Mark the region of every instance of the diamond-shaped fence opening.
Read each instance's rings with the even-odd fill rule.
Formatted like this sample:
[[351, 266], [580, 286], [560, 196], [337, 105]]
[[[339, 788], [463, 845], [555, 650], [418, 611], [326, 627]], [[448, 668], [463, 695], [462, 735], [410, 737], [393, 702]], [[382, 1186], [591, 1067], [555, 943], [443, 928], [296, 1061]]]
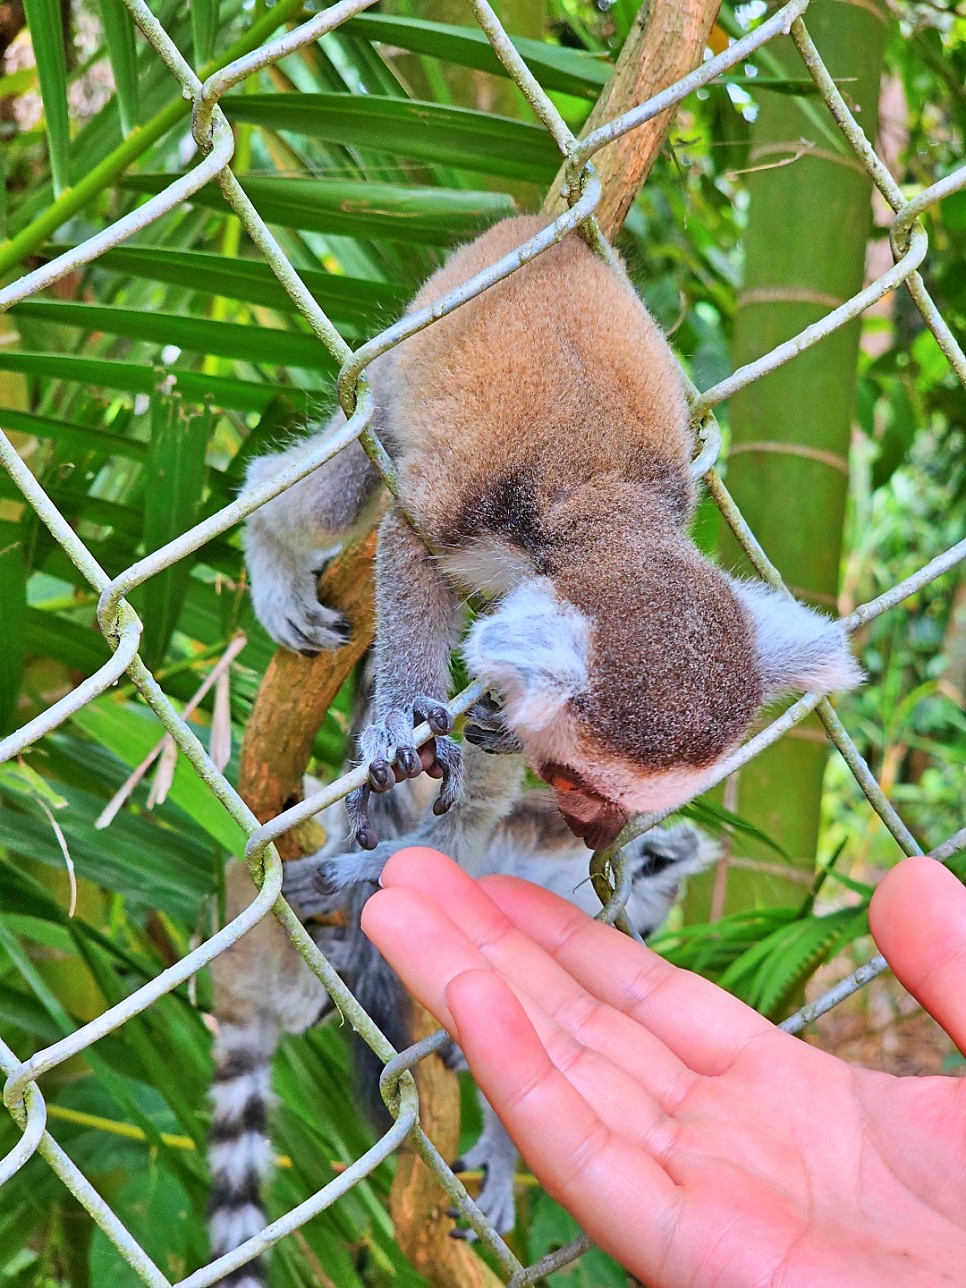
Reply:
[[[720, 442], [714, 415], [716, 405], [848, 323], [889, 292], [904, 286], [960, 382], [966, 385], [966, 358], [918, 274], [930, 247], [920, 217], [933, 203], [966, 186], [966, 166], [908, 199], [876, 155], [813, 44], [803, 18], [810, 0], [794, 0], [689, 75], [578, 141], [529, 70], [485, 0], [470, 0], [471, 9], [496, 54], [554, 140], [566, 162], [569, 208], [537, 236], [433, 306], [408, 316], [353, 352], [316, 302], [231, 171], [235, 142], [219, 103], [226, 91], [370, 7], [374, 0], [344, 0], [200, 81], [143, 0], [123, 0], [138, 27], [193, 105], [192, 131], [201, 156], [190, 171], [108, 228], [0, 290], [0, 310], [27, 299], [174, 210], [212, 179], [313, 332], [340, 365], [339, 396], [348, 421], [337, 436], [111, 579], [1, 434], [0, 458], [25, 499], [99, 597], [99, 624], [113, 651], [108, 662], [54, 705], [0, 743], [0, 761], [20, 754], [126, 675], [208, 788], [248, 837], [246, 859], [261, 888], [248, 907], [224, 928], [105, 1013], [24, 1060], [0, 1041], [0, 1064], [6, 1076], [4, 1103], [24, 1134], [0, 1164], [0, 1185], [38, 1152], [146, 1284], [168, 1288], [169, 1281], [50, 1134], [39, 1080], [192, 977], [264, 917], [275, 916], [339, 1008], [388, 1067], [383, 1082], [395, 1104], [395, 1122], [377, 1143], [330, 1183], [240, 1247], [179, 1281], [200, 1288], [239, 1268], [338, 1199], [408, 1139], [491, 1252], [505, 1280], [516, 1285], [531, 1283], [578, 1257], [589, 1246], [584, 1238], [525, 1268], [480, 1212], [419, 1126], [419, 1099], [409, 1069], [441, 1044], [441, 1034], [397, 1055], [317, 948], [280, 895], [283, 869], [273, 841], [361, 784], [365, 771], [358, 768], [261, 826], [174, 707], [139, 656], [142, 624], [127, 600], [131, 592], [242, 520], [358, 438], [393, 486], [390, 463], [370, 427], [373, 401], [363, 376], [370, 361], [494, 284], [578, 228], [602, 254], [608, 253], [593, 224], [601, 193], [592, 162], [603, 147], [674, 106], [780, 34], [790, 34], [819, 95], [855, 156], [893, 212], [890, 234], [895, 263], [887, 272], [805, 330], [701, 394], [692, 388], [692, 418], [701, 449], [693, 464], [759, 575], [776, 587], [782, 582], [714, 469]], [[827, 700], [806, 694], [720, 767], [719, 782], [815, 711], [872, 807], [906, 854], [920, 850]], [[849, 632], [885, 612], [955, 566], [966, 554], [964, 540], [843, 619]], [[784, 1022], [794, 1033], [886, 968], [877, 956], [832, 990]], [[618, 854], [611, 867], [616, 891], [603, 915], [618, 919], [626, 892]], [[933, 853], [946, 860], [966, 846], [966, 831], [959, 831]], [[480, 692], [472, 685], [449, 704], [454, 714], [464, 711]], [[659, 818], [651, 814], [632, 825], [637, 835]]]

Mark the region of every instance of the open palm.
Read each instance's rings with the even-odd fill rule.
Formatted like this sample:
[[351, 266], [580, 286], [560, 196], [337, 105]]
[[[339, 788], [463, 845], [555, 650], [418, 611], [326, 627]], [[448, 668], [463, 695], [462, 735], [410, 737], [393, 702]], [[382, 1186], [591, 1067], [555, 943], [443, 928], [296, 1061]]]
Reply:
[[[950, 1078], [902, 1078], [856, 1069], [783, 1033], [722, 989], [672, 965], [537, 886], [502, 876], [475, 881], [433, 850], [407, 850], [394, 856], [364, 914], [363, 927], [410, 988], [460, 1043], [477, 1080], [542, 1185], [578, 1219], [594, 1240], [653, 1288], [816, 1288], [959, 1284], [966, 1282], [966, 1084]], [[966, 1035], [966, 893], [953, 875], [929, 859], [912, 859], [892, 871], [877, 893], [872, 910], [872, 931], [897, 975], [963, 1048]]]

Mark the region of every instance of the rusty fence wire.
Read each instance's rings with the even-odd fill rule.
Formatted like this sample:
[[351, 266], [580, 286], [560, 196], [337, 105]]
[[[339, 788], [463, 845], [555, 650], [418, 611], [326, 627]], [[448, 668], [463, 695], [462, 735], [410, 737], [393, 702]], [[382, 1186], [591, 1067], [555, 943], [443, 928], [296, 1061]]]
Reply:
[[[729, 495], [715, 467], [721, 441], [713, 408], [856, 317], [888, 293], [904, 285], [960, 382], [966, 387], [966, 357], [927, 291], [919, 272], [930, 246], [920, 217], [931, 205], [966, 185], [966, 166], [908, 199], [877, 156], [812, 43], [804, 19], [810, 0], [792, 0], [746, 36], [679, 81], [578, 141], [509, 39], [486, 0], [467, 0], [491, 47], [553, 138], [566, 162], [568, 210], [518, 249], [429, 308], [408, 316], [353, 352], [297, 274], [231, 170], [235, 142], [219, 101], [229, 89], [373, 5], [374, 0], [344, 0], [201, 81], [143, 0], [123, 0], [138, 27], [193, 105], [192, 133], [201, 157], [190, 171], [107, 229], [0, 290], [0, 311], [37, 293], [175, 209], [213, 179], [314, 334], [341, 365], [337, 391], [348, 420], [337, 435], [111, 580], [0, 432], [0, 460], [40, 519], [99, 596], [98, 621], [113, 655], [95, 674], [0, 744], [0, 762], [19, 754], [127, 675], [205, 784], [248, 836], [245, 858], [260, 888], [248, 907], [230, 923], [120, 1003], [24, 1061], [0, 1039], [0, 1066], [6, 1076], [3, 1100], [23, 1135], [0, 1163], [0, 1187], [36, 1152], [42, 1156], [142, 1280], [153, 1288], [172, 1288], [169, 1281], [49, 1132], [40, 1079], [192, 977], [267, 915], [276, 917], [344, 1015], [386, 1065], [382, 1085], [395, 1121], [378, 1142], [331, 1182], [238, 1248], [179, 1280], [179, 1288], [203, 1288], [244, 1265], [337, 1200], [408, 1139], [494, 1258], [505, 1281], [520, 1288], [575, 1260], [590, 1245], [584, 1236], [529, 1267], [522, 1264], [484, 1217], [422, 1130], [412, 1066], [443, 1043], [441, 1032], [398, 1055], [383, 1037], [281, 898], [282, 866], [273, 841], [361, 784], [366, 771], [360, 766], [261, 826], [169, 700], [139, 656], [142, 624], [126, 598], [133, 590], [228, 530], [357, 438], [383, 471], [389, 489], [396, 490], [389, 459], [369, 426], [374, 403], [364, 373], [373, 359], [506, 277], [578, 227], [600, 254], [609, 254], [593, 218], [601, 194], [592, 159], [608, 144], [682, 101], [780, 34], [790, 35], [821, 98], [852, 151], [892, 210], [893, 267], [816, 323], [702, 393], [690, 387], [692, 419], [701, 446], [693, 464], [758, 573], [774, 587], [783, 582]], [[814, 711], [874, 810], [907, 855], [920, 852], [915, 839], [877, 782], [828, 700], [806, 694], [731, 756], [718, 773], [722, 780]], [[965, 539], [844, 619], [849, 631], [898, 605], [966, 557]], [[783, 1024], [790, 1033], [798, 1031], [886, 968], [878, 956]], [[614, 892], [601, 916], [619, 921], [628, 889], [618, 846], [608, 859]], [[941, 861], [966, 847], [964, 828], [932, 852]], [[453, 714], [463, 712], [480, 693], [473, 684], [450, 703]], [[655, 814], [636, 819], [620, 840], [625, 843], [662, 817]], [[416, 731], [417, 743], [431, 736], [425, 724]]]

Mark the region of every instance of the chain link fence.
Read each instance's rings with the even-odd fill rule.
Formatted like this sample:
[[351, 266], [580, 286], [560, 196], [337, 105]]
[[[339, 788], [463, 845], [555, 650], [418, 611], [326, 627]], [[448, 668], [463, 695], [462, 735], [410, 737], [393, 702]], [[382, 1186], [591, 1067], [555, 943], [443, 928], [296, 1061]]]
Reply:
[[[46, 288], [168, 213], [213, 179], [315, 335], [341, 365], [337, 392], [348, 419], [338, 435], [111, 580], [0, 432], [0, 458], [29, 504], [99, 596], [98, 622], [114, 653], [107, 663], [53, 706], [0, 743], [0, 762], [21, 753], [127, 674], [199, 776], [248, 836], [245, 858], [260, 889], [247, 908], [220, 931], [127, 998], [68, 1036], [22, 1060], [0, 1039], [0, 1066], [6, 1076], [3, 1100], [23, 1135], [0, 1165], [0, 1187], [36, 1152], [42, 1156], [146, 1285], [162, 1288], [172, 1285], [49, 1132], [40, 1079], [185, 982], [266, 916], [275, 916], [344, 1015], [386, 1065], [382, 1085], [396, 1121], [377, 1143], [325, 1187], [235, 1250], [178, 1281], [181, 1288], [204, 1288], [242, 1266], [336, 1201], [408, 1139], [492, 1255], [505, 1282], [520, 1288], [575, 1260], [589, 1245], [584, 1237], [526, 1267], [488, 1223], [422, 1130], [412, 1066], [443, 1044], [442, 1032], [398, 1055], [354, 999], [281, 897], [282, 864], [272, 842], [363, 783], [365, 769], [360, 767], [261, 826], [164, 693], [139, 656], [142, 624], [126, 599], [130, 592], [229, 529], [358, 438], [396, 491], [390, 460], [369, 426], [374, 402], [364, 374], [373, 359], [504, 278], [578, 227], [602, 255], [610, 254], [593, 221], [601, 190], [591, 162], [600, 149], [682, 101], [780, 34], [790, 35], [821, 98], [854, 154], [894, 213], [890, 231], [895, 266], [819, 321], [701, 394], [691, 386], [692, 420], [701, 448], [693, 464], [759, 575], [774, 587], [783, 583], [714, 469], [721, 441], [713, 410], [718, 404], [855, 318], [888, 293], [904, 285], [958, 379], [966, 387], [966, 358], [918, 274], [930, 248], [920, 217], [933, 203], [966, 186], [966, 165], [907, 200], [857, 123], [813, 44], [803, 19], [810, 0], [792, 0], [745, 37], [676, 83], [578, 141], [513, 46], [486, 0], [468, 1], [493, 50], [558, 146], [565, 161], [567, 210], [535, 238], [428, 309], [410, 315], [353, 352], [313, 298], [232, 172], [233, 136], [218, 102], [229, 89], [372, 6], [375, 0], [343, 0], [280, 37], [229, 64], [202, 83], [143, 0], [123, 0], [138, 27], [193, 105], [192, 131], [201, 159], [189, 172], [101, 233], [0, 290], [0, 312]], [[827, 700], [807, 694], [731, 756], [719, 772], [720, 781], [794, 727], [814, 709], [874, 810], [906, 854], [920, 850]], [[966, 557], [965, 539], [843, 620], [849, 632], [899, 604]], [[886, 968], [879, 955], [781, 1026], [795, 1033]], [[602, 916], [619, 922], [628, 884], [617, 850], [609, 858], [614, 892]], [[966, 847], [964, 828], [932, 853], [942, 861]], [[480, 693], [474, 684], [452, 700], [450, 711], [461, 714]], [[662, 817], [650, 814], [631, 825], [635, 836]], [[417, 743], [431, 736], [425, 724], [416, 733]]]

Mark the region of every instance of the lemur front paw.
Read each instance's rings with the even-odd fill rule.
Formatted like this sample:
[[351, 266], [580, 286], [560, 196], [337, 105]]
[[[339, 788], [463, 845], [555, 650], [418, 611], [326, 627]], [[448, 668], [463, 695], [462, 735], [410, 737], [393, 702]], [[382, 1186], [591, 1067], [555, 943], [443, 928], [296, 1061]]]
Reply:
[[[403, 779], [416, 777], [423, 772], [442, 781], [439, 795], [433, 806], [433, 814], [445, 814], [459, 798], [461, 786], [461, 760], [459, 748], [447, 735], [453, 726], [453, 718], [445, 705], [432, 698], [420, 697], [415, 699], [411, 710], [395, 709], [384, 719], [367, 727], [360, 736], [359, 743], [363, 761], [368, 764], [368, 781], [347, 797], [346, 806], [351, 829], [356, 841], [363, 849], [372, 850], [378, 842], [369, 820], [368, 804], [371, 791], [386, 792]], [[412, 741], [414, 722], [427, 722], [434, 736], [417, 750]]]
[[523, 743], [506, 727], [503, 706], [488, 693], [483, 695], [467, 712], [464, 733], [466, 740], [489, 754], [523, 754]]
[[253, 610], [258, 619], [275, 642], [295, 652], [311, 657], [323, 650], [335, 649], [349, 641], [349, 623], [341, 612], [318, 601], [317, 579], [331, 559], [334, 549], [296, 552], [276, 541], [257, 512], [249, 518], [245, 534], [246, 560], [251, 582], [250, 589]]
[[[321, 851], [299, 859], [290, 860], [283, 864], [283, 882], [282, 891], [284, 898], [294, 906], [301, 920], [339, 912], [347, 906], [346, 891], [355, 882], [351, 876], [344, 885], [337, 882], [318, 883], [317, 878], [320, 871], [328, 866]], [[355, 852], [341, 857], [336, 862], [357, 860], [361, 857]]]

